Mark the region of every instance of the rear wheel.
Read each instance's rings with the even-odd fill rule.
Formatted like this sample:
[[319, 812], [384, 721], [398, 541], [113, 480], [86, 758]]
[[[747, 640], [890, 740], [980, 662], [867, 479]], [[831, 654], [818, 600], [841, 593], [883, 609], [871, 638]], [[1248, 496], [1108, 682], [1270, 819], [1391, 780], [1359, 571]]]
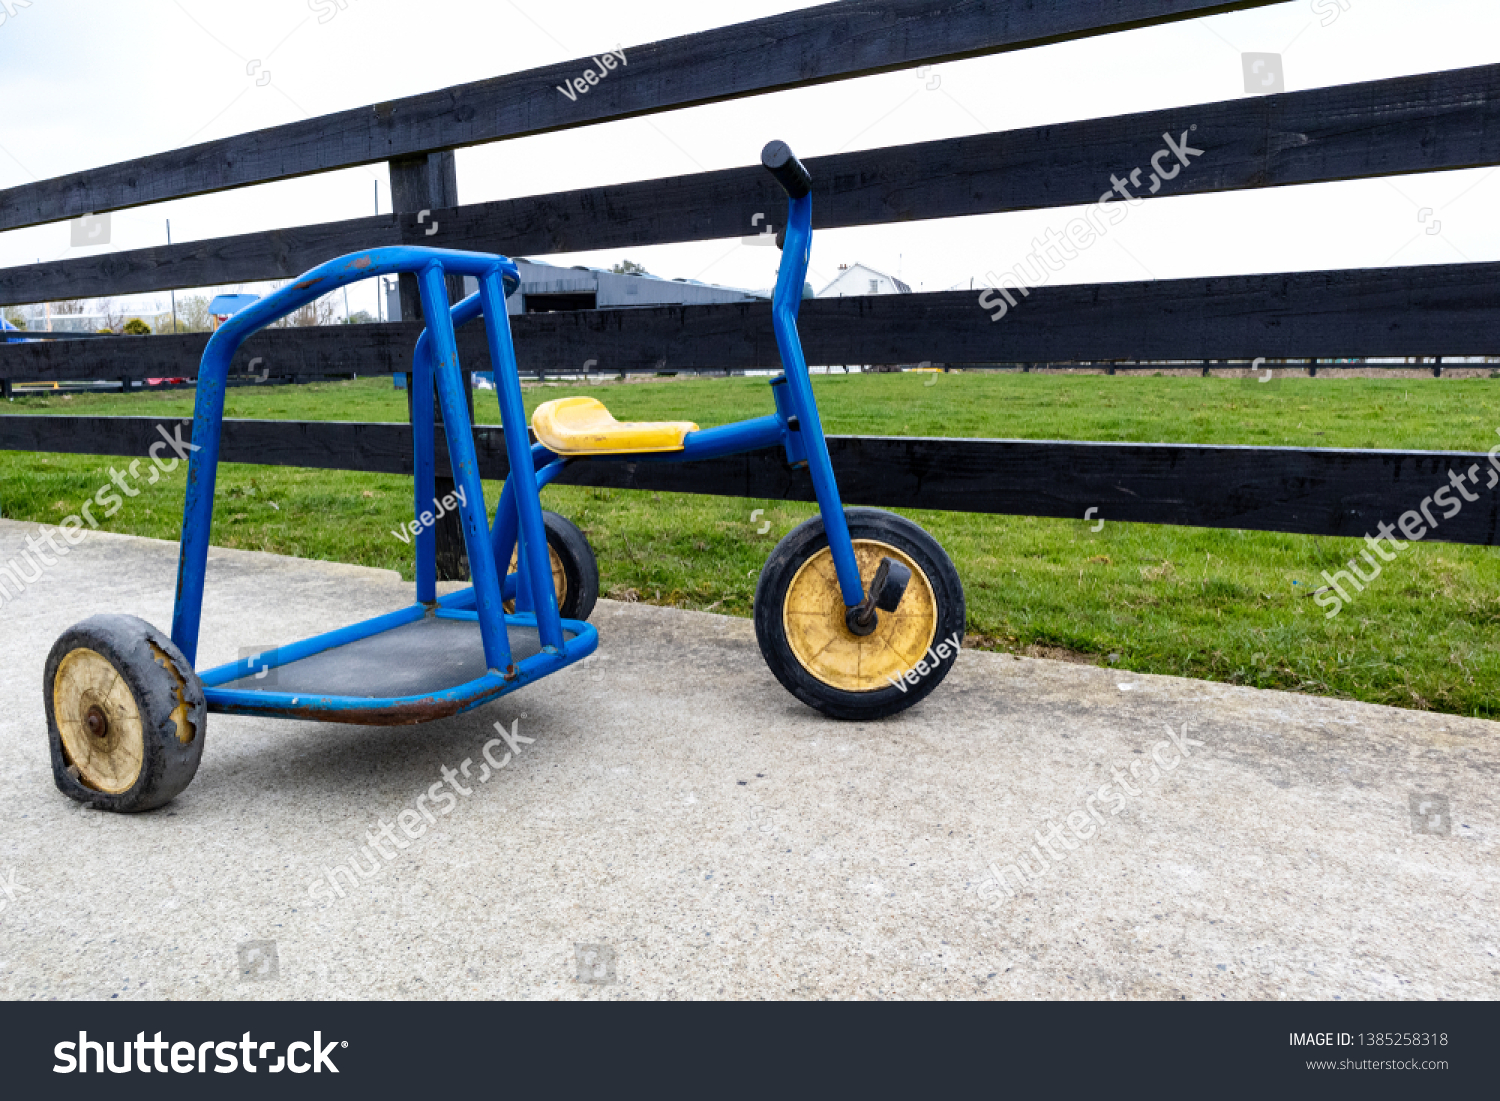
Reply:
[[902, 517], [877, 509], [846, 509], [846, 515], [862, 580], [869, 586], [884, 557], [911, 571], [911, 578], [894, 612], [878, 611], [874, 629], [861, 635], [850, 628], [821, 516], [813, 518], [789, 533], [774, 550], [761, 574], [755, 600], [755, 627], [761, 650], [773, 674], [798, 699], [835, 718], [857, 720], [880, 718], [903, 710], [929, 695], [950, 671], [962, 642], [965, 623], [964, 595], [956, 570], [942, 546], [919, 526]]
[[[556, 512], [544, 510], [543, 517], [546, 530], [553, 583], [562, 618], [584, 621], [591, 615], [599, 595], [599, 576], [596, 558], [582, 531], [578, 526]], [[508, 572], [515, 573], [518, 567], [518, 552], [513, 552]], [[504, 606], [507, 613], [514, 612], [514, 601], [506, 601]]]
[[46, 662], [44, 684], [51, 757], [56, 785], [67, 796], [100, 808], [125, 812], [149, 810], [167, 803], [191, 783], [201, 759], [206, 729], [206, 703], [201, 683], [190, 665], [169, 638], [144, 621], [130, 616], [100, 615], [75, 625], [58, 638]]

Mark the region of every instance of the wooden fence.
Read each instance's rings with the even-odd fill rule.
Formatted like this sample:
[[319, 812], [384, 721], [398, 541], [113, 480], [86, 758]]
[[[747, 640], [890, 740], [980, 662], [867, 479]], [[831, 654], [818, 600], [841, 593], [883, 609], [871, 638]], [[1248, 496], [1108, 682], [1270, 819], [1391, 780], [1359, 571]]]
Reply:
[[[453, 149], [723, 100], [1281, 3], [1285, 0], [849, 0], [629, 49], [629, 78], [606, 81], [573, 102], [553, 89], [588, 64], [578, 60], [349, 111], [0, 191], [0, 230], [387, 160], [396, 214], [0, 269], [0, 305], [287, 278], [344, 252], [402, 242], [531, 255], [739, 237], [785, 199], [759, 166], [470, 205], [459, 204]], [[1203, 155], [1146, 199], [1500, 165], [1500, 64], [806, 159], [814, 180], [814, 227], [819, 230], [1094, 203], [1114, 172], [1146, 161], [1168, 135], [1188, 135]], [[992, 322], [972, 291], [806, 301], [799, 326], [810, 363], [949, 364], [1484, 356], [1498, 351], [1500, 264], [1474, 263], [1035, 288], [1000, 324]], [[1117, 520], [1357, 536], [1411, 508], [1452, 470], [1491, 469], [1485, 454], [1024, 441], [834, 438], [833, 457], [850, 502], [971, 511]], [[768, 303], [535, 313], [512, 319], [521, 364], [552, 374], [779, 367]], [[410, 431], [398, 424], [226, 423], [225, 460], [410, 473]], [[206, 333], [0, 345], [0, 380], [83, 380], [195, 375]], [[267, 330], [244, 344], [234, 370], [293, 375], [406, 371], [420, 323]], [[576, 464], [562, 480], [631, 488], [809, 499], [810, 487], [773, 452], [702, 464]], [[0, 449], [142, 455], [157, 422], [148, 419], [0, 416]], [[1479, 544], [1496, 543], [1497, 499], [1493, 494], [1432, 537]], [[505, 473], [493, 429], [476, 429], [486, 477]], [[466, 368], [489, 369], [482, 332], [459, 334]], [[402, 309], [417, 314], [409, 285]]]

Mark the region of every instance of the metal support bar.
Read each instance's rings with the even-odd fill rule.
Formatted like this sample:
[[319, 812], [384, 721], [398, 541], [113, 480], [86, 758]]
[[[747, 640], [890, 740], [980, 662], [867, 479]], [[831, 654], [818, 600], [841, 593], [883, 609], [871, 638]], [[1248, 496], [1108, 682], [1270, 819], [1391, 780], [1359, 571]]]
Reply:
[[[421, 215], [423, 211], [458, 207], [458, 197], [455, 156], [451, 150], [418, 157], [395, 159], [388, 162], [393, 209], [398, 215]], [[470, 572], [457, 512], [448, 512], [432, 525], [438, 580], [469, 580]], [[411, 274], [403, 274], [397, 279], [403, 320], [422, 320], [423, 315], [417, 277]], [[455, 489], [452, 478], [435, 478], [425, 502], [418, 501], [417, 513], [433, 509], [433, 500], [448, 497]], [[461, 275], [448, 275], [446, 280], [449, 305], [463, 298], [463, 280]], [[471, 424], [475, 418], [470, 378], [466, 371], [461, 381]], [[429, 241], [424, 231], [423, 244], [440, 245], [441, 221], [422, 217], [424, 225], [438, 230]], [[408, 375], [407, 392], [409, 406], [414, 392], [414, 379]], [[426, 406], [432, 410], [430, 396]]]
[[[431, 508], [436, 494], [435, 482], [434, 379], [430, 342], [416, 352], [407, 390], [410, 422], [412, 427], [414, 481], [413, 486], [414, 520]], [[415, 537], [415, 572], [418, 602], [426, 605], [436, 602], [436, 583], [438, 576], [436, 549], [437, 543], [436, 524], [420, 525]]]
[[[420, 285], [431, 339], [428, 347], [455, 482], [464, 492], [465, 500], [460, 503], [458, 513], [473, 575], [478, 617], [488, 668], [509, 675], [515, 670], [506, 629], [498, 570], [489, 549], [489, 528], [474, 446], [472, 427], [463, 398], [462, 375], [442, 267], [435, 262], [420, 272]], [[485, 278], [500, 287], [499, 271]], [[499, 291], [500, 309], [504, 310], [504, 290]], [[523, 434], [520, 445], [528, 446]], [[507, 443], [515, 433], [507, 432]]]
[[[542, 648], [560, 649], [565, 645], [552, 577], [532, 447], [525, 432], [526, 417], [505, 303], [505, 294], [499, 270], [480, 277], [480, 294], [502, 421], [510, 469], [509, 482], [515, 485], [515, 498], [521, 545], [519, 568], [530, 583]], [[487, 564], [493, 570], [495, 561], [491, 556]], [[518, 585], [518, 609], [521, 590]]]
[[806, 194], [789, 200], [785, 241], [773, 301], [773, 326], [787, 384], [789, 403], [799, 421], [809, 466], [845, 606], [856, 606], [864, 599], [864, 591], [823, 432], [796, 324], [811, 246], [811, 197]]

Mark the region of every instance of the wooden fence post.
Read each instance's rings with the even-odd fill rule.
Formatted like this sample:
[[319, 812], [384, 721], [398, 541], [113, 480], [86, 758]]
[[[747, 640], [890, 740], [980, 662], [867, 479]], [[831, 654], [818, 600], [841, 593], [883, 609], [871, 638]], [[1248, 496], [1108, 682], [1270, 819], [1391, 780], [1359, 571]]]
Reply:
[[[395, 159], [388, 162], [393, 209], [399, 215], [419, 214], [423, 211], [451, 208], [458, 206], [455, 156], [451, 150], [413, 158]], [[438, 520], [435, 527], [437, 580], [469, 580], [469, 566], [459, 517], [456, 511], [450, 511]], [[422, 320], [422, 313], [416, 277], [410, 273], [399, 276], [399, 292], [403, 321]], [[438, 475], [435, 484], [436, 497], [440, 500], [454, 492], [455, 484], [451, 478]], [[448, 276], [449, 302], [459, 301], [463, 295], [462, 276]], [[462, 373], [471, 424], [474, 411], [469, 369], [465, 368]], [[407, 400], [410, 407], [412, 376], [407, 373]], [[423, 221], [429, 226], [435, 224], [430, 217]], [[431, 244], [438, 245], [439, 240], [435, 234]]]

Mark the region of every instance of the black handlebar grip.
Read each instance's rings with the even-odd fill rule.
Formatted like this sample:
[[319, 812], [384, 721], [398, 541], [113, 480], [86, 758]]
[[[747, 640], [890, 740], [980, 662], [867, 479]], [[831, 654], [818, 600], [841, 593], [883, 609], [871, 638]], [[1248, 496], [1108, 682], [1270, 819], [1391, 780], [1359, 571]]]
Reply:
[[784, 141], [773, 140], [764, 147], [761, 157], [763, 166], [776, 178], [791, 199], [799, 199], [810, 193], [812, 180], [810, 174]]

